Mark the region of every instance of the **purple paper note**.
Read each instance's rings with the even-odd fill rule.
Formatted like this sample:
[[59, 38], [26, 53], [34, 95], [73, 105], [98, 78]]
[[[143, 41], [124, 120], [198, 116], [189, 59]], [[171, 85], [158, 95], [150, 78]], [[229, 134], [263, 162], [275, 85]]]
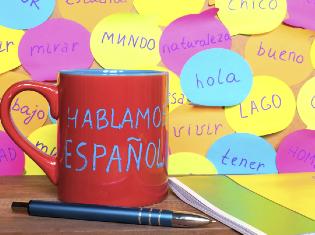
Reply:
[[24, 171], [24, 154], [22, 150], [17, 146], [5, 132], [1, 131], [0, 132], [0, 176], [15, 175], [23, 175]]
[[315, 0], [287, 0], [287, 3], [289, 18], [284, 21], [286, 24], [298, 27], [301, 27], [306, 29], [315, 30]]
[[278, 149], [276, 158], [277, 166], [279, 173], [300, 172], [311, 172], [315, 171], [315, 143], [314, 145], [315, 137], [315, 131], [311, 130], [299, 130], [290, 134], [286, 137], [284, 139], [280, 144]]
[[84, 27], [77, 23], [69, 20], [61, 19], [52, 19], [26, 32], [19, 46], [19, 57], [23, 66], [32, 76], [32, 80], [43, 81], [51, 81], [56, 80], [58, 71], [66, 69], [82, 69], [89, 68], [94, 60], [90, 50], [90, 34]]
[[213, 8], [205, 11], [200, 14], [193, 14], [184, 16], [174, 21], [169, 25], [165, 29], [160, 40], [160, 54], [163, 62], [167, 67], [178, 75], [180, 74], [184, 64], [185, 64], [190, 57], [199, 52], [211, 48], [224, 48], [229, 49], [231, 46], [231, 38], [229, 33], [225, 26], [218, 20], [215, 17], [218, 10]]

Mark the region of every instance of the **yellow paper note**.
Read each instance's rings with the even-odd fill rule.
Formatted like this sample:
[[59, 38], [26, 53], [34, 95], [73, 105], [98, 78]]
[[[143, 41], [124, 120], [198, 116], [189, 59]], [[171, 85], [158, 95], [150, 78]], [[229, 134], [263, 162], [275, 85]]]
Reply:
[[19, 44], [24, 34], [24, 31], [20, 30], [15, 30], [4, 27], [0, 25], [0, 74], [8, 71], [20, 66], [21, 62], [20, 62], [18, 54], [18, 50]]
[[173, 154], [169, 156], [168, 165], [168, 174], [171, 175], [181, 175], [196, 174], [194, 175], [203, 174], [214, 174], [218, 173], [214, 165], [204, 156], [195, 153], [185, 152], [181, 152], [179, 153]]
[[315, 130], [315, 77], [313, 77], [304, 84], [301, 88], [298, 95], [297, 100], [297, 108], [299, 115], [302, 120], [307, 126], [308, 130], [309, 129]]
[[282, 25], [273, 32], [257, 36], [251, 36], [247, 42], [245, 49], [245, 58], [250, 64], [255, 75], [267, 75], [274, 76], [284, 81], [291, 86], [299, 83], [307, 78], [313, 70], [310, 57], [310, 51], [312, 39], [312, 35], [315, 35], [315, 32], [298, 28], [294, 28]]
[[[28, 140], [33, 144], [41, 151], [47, 154], [47, 155], [56, 157], [57, 151], [57, 125], [55, 124], [50, 124], [52, 125], [47, 125], [36, 130], [28, 137]], [[25, 155], [25, 167], [26, 175], [44, 175], [45, 173], [39, 167], [29, 156]]]
[[295, 114], [296, 104], [294, 95], [291, 89], [282, 81], [276, 78], [269, 76], [255, 76], [253, 86], [251, 91], [247, 98], [240, 104], [232, 107], [226, 107], [225, 110], [226, 118], [229, 124], [236, 132], [245, 133], [250, 133], [262, 136], [278, 132], [288, 127], [293, 120]]
[[196, 14], [200, 12], [205, 4], [205, 0], [157, 0], [134, 0], [134, 5], [139, 14], [149, 16], [154, 16], [157, 20], [161, 26], [166, 26], [174, 20], [182, 16], [190, 14]]
[[259, 34], [271, 31], [276, 28], [281, 24], [285, 17], [287, 12], [287, 5], [286, 0], [262, 0], [258, 1], [254, 0], [216, 0], [215, 5], [219, 10], [218, 15], [220, 19], [228, 29], [231, 35], [242, 34]]
[[126, 14], [114, 14], [101, 20], [94, 29], [91, 36], [91, 50], [97, 62], [104, 68], [121, 69], [140, 69], [155, 66], [160, 62], [159, 47], [159, 40], [162, 32], [158, 25], [151, 18], [134, 14], [124, 13]]
[[201, 155], [205, 155], [210, 147], [216, 140], [225, 135], [234, 132], [229, 125], [228, 125], [222, 108], [210, 107], [201, 107], [185, 104], [178, 107], [171, 112], [169, 116], [169, 140], [171, 153], [184, 152], [193, 152]]

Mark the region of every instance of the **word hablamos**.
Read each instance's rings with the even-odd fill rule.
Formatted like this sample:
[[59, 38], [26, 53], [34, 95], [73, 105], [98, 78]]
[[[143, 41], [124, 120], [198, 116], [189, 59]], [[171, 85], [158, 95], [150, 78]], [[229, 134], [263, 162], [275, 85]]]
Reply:
[[277, 8], [278, 4], [277, 0], [256, 0], [258, 1], [252, 0], [249, 1], [245, 0], [236, 1], [239, 2], [240, 2], [238, 6], [236, 2], [235, 0], [229, 0], [229, 4], [228, 6], [229, 10], [240, 10], [238, 9], [244, 10], [253, 9], [251, 10], [257, 9], [266, 10], [274, 10]]
[[12, 41], [0, 41], [0, 53], [3, 52], [9, 52], [9, 48], [10, 46], [14, 46], [14, 42]]
[[125, 3], [128, 1], [126, 0], [65, 0], [65, 3], [69, 4], [67, 5], [82, 4], [95, 4], [93, 3], [102, 4], [116, 4]]

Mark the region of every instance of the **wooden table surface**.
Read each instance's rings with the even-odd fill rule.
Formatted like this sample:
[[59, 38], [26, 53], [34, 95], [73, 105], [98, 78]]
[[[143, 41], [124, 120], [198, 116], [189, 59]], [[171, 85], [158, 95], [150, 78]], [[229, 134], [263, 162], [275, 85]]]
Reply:
[[[69, 235], [74, 234], [123, 234], [157, 234], [161, 235], [168, 234], [204, 234], [229, 235], [238, 234], [238, 233], [222, 224], [218, 222], [210, 224], [204, 227], [190, 229], [168, 228], [149, 226], [145, 226], [110, 223], [60, 219], [48, 218], [32, 217], [24, 214], [12, 213], [10, 207], [12, 201], [28, 201], [31, 199], [56, 200], [56, 188], [49, 181], [46, 176], [23, 176], [19, 177], [0, 177], [0, 234], [65, 234]], [[152, 206], [155, 207], [174, 210], [182, 210], [194, 212], [198, 211], [179, 200], [174, 194], [170, 192], [166, 200], [159, 204]]]

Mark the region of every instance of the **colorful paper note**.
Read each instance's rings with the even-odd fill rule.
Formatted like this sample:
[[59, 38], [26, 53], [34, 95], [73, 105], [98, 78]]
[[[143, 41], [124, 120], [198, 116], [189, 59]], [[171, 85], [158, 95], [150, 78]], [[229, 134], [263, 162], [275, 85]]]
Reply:
[[283, 25], [271, 32], [266, 34], [255, 36], [251, 36], [247, 42], [245, 49], [245, 58], [251, 65], [255, 75], [268, 75], [277, 77], [284, 81], [291, 86], [299, 83], [306, 79], [309, 76], [313, 69], [311, 64], [310, 53], [312, 38], [315, 34], [315, 32], [286, 26]]
[[171, 112], [169, 116], [169, 141], [171, 153], [184, 152], [192, 152], [197, 153], [201, 155], [205, 155], [211, 144], [221, 137], [225, 135], [233, 132], [227, 123], [224, 113], [224, 110], [220, 107], [221, 108], [205, 107], [201, 107], [185, 104], [178, 107]]
[[64, 18], [72, 20], [78, 22], [91, 31], [101, 19], [108, 15], [119, 12], [127, 12], [133, 9], [133, 0], [110, 0], [106, 1], [102, 0], [101, 1], [95, 0], [90, 1], [82, 0], [57, 0], [57, 5], [60, 13]]
[[7, 1], [2, 1], [0, 9], [0, 25], [15, 29], [27, 29], [32, 28], [46, 21], [53, 12], [55, 7], [55, 0], [9, 0]]
[[185, 175], [192, 174], [196, 175], [201, 174], [215, 174], [217, 173], [216, 169], [212, 163], [204, 156], [194, 153], [184, 152], [180, 152], [182, 153], [178, 153], [170, 155], [168, 161], [168, 174], [171, 175]]
[[104, 18], [104, 19], [99, 22], [92, 32], [90, 44], [93, 55], [98, 63], [104, 68], [123, 69], [140, 69], [155, 66], [160, 62], [159, 49], [159, 41], [161, 34], [161, 30], [152, 18], [139, 15], [137, 14], [125, 13], [123, 14], [114, 14]]
[[134, 5], [139, 14], [147, 16], [155, 16], [160, 25], [165, 26], [174, 20], [182, 16], [190, 14], [199, 13], [205, 4], [204, 0], [160, 0], [159, 1], [153, 0], [134, 0]]
[[276, 163], [275, 159], [276, 153], [272, 145], [262, 138], [257, 136], [245, 133], [236, 133], [234, 134], [226, 135], [215, 142], [210, 148], [207, 154], [207, 158], [214, 164], [219, 174], [258, 174], [277, 173]]
[[215, 5], [219, 10], [218, 15], [221, 21], [225, 24], [229, 31], [232, 35], [241, 34], [259, 34], [269, 32], [273, 30], [279, 26], [282, 22], [286, 16], [287, 8], [286, 0], [262, 0], [258, 1], [252, 0], [216, 0]]
[[6, 72], [8, 73], [1, 74], [0, 77], [0, 101], [3, 95], [7, 90], [10, 87], [14, 84], [21, 81], [29, 80], [30, 78], [30, 77], [24, 74], [17, 72]]
[[311, 130], [299, 130], [286, 136], [280, 144], [277, 153], [277, 166], [280, 173], [299, 172], [315, 172], [315, 147], [314, 143], [315, 135], [315, 131]]
[[298, 27], [301, 27], [306, 29], [315, 30], [315, 23], [314, 25], [315, 19], [315, 13], [314, 15], [315, 9], [315, 1], [313, 0], [287, 0], [288, 9], [288, 13], [289, 17], [284, 22], [287, 24]]
[[23, 175], [24, 171], [24, 156], [23, 152], [13, 141], [5, 132], [1, 131], [0, 132], [0, 176], [17, 175]]
[[59, 71], [65, 69], [82, 69], [89, 68], [94, 60], [89, 47], [90, 33], [78, 23], [69, 20], [61, 19], [51, 19], [43, 24], [26, 32], [20, 44], [19, 51], [19, 55], [22, 65], [31, 75], [33, 80], [42, 81], [52, 81], [56, 80]]
[[8, 71], [20, 66], [21, 63], [18, 56], [18, 49], [20, 41], [24, 34], [24, 31], [20, 30], [15, 30], [4, 27], [0, 25], [0, 74]]
[[223, 24], [216, 18], [217, 9], [210, 9], [198, 14], [184, 16], [174, 21], [164, 29], [160, 42], [160, 53], [163, 63], [171, 70], [178, 74], [180, 74], [184, 65], [191, 56], [203, 50], [211, 48], [225, 48], [229, 49], [231, 46], [231, 38], [229, 33]]
[[251, 91], [247, 98], [240, 104], [236, 106], [225, 108], [226, 118], [229, 124], [236, 132], [249, 133], [255, 134], [259, 136], [262, 136], [278, 132], [288, 127], [294, 118], [296, 106], [295, 97], [291, 89], [282, 80], [269, 76], [255, 76], [253, 86]]
[[[51, 124], [40, 128], [36, 130], [32, 133], [29, 135], [28, 140], [33, 144], [41, 151], [46, 154], [53, 157], [56, 157], [57, 151], [57, 125], [55, 124]], [[25, 167], [26, 175], [44, 175], [44, 172], [39, 167], [29, 156], [25, 155]]]
[[238, 54], [229, 50], [218, 48], [213, 49], [208, 49], [200, 52], [190, 58], [186, 64], [185, 64], [181, 74], [181, 86], [185, 95], [193, 104], [209, 106], [230, 106], [238, 104], [244, 100], [248, 95], [251, 89], [253, 81], [253, 77], [251, 69], [248, 63]]

